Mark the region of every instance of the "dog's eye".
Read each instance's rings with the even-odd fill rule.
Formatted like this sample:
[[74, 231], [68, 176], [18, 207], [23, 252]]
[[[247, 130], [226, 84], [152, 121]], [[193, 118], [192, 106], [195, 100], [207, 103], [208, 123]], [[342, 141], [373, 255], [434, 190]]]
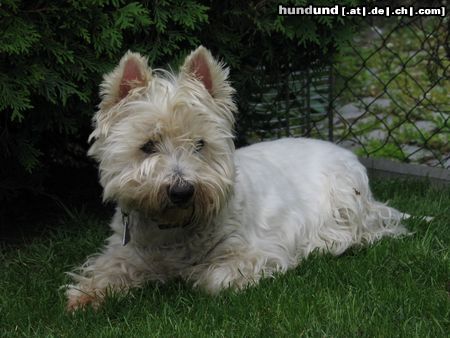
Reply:
[[141, 147], [140, 149], [147, 154], [152, 154], [156, 152], [156, 147], [155, 142], [154, 142], [150, 140], [142, 146]]
[[205, 143], [206, 142], [202, 139], [198, 140], [197, 140], [195, 144], [195, 151], [199, 152], [204, 147]]

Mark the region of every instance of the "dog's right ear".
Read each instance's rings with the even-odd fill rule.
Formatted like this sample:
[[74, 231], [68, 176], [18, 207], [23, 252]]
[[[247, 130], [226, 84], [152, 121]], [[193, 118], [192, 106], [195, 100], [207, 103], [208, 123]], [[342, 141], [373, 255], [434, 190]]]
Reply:
[[[93, 119], [95, 128], [88, 140], [97, 140], [107, 135], [109, 129], [121, 116], [119, 106], [117, 110], [113, 108], [122, 101], [124, 101], [137, 90], [148, 87], [152, 78], [152, 74], [151, 69], [148, 65], [148, 60], [139, 54], [128, 51], [121, 59], [118, 66], [111, 72], [103, 76], [104, 80], [100, 86], [100, 95], [102, 100], [99, 105], [99, 109]], [[92, 146], [91, 150], [96, 148]]]
[[110, 73], [104, 76], [104, 80], [100, 87], [100, 95], [102, 99], [99, 107], [101, 111], [106, 111], [125, 98], [136, 88], [147, 87], [151, 80], [151, 70], [147, 63], [147, 59], [139, 54], [128, 51], [122, 58], [118, 66]]

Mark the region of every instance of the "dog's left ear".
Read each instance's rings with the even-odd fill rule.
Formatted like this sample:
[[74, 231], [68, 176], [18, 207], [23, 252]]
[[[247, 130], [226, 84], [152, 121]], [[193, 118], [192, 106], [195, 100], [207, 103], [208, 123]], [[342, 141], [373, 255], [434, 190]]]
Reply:
[[215, 99], [223, 100], [224, 99], [232, 99], [232, 94], [234, 93], [234, 89], [230, 85], [228, 81], [229, 69], [222, 63], [215, 60], [208, 49], [202, 46], [200, 46], [187, 56], [183, 65], [181, 68], [181, 74], [192, 77], [200, 81], [211, 96]]

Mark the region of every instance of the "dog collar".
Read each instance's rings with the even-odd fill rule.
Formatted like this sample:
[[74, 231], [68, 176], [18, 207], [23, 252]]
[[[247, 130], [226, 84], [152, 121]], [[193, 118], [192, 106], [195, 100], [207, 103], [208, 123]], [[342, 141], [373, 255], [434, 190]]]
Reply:
[[[123, 246], [127, 245], [130, 240], [131, 237], [130, 232], [130, 213], [121, 210], [122, 218], [123, 231], [122, 240], [122, 244]], [[167, 224], [155, 222], [160, 230], [168, 230], [178, 228], [184, 228], [189, 225], [191, 222], [190, 218], [186, 223], [181, 225], [175, 224]]]
[[122, 222], [123, 226], [122, 245], [124, 246], [130, 241], [130, 237], [129, 224], [130, 224], [129, 219], [130, 218], [129, 213], [127, 213], [122, 210]]
[[[179, 225], [173, 224], [158, 224], [158, 228], [161, 230], [165, 230], [172, 229], [180, 227]], [[184, 228], [184, 225], [183, 226]]]

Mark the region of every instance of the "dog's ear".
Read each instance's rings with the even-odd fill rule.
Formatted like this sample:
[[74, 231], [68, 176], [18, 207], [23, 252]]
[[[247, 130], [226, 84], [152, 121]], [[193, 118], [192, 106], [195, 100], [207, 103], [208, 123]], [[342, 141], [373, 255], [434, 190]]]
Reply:
[[100, 86], [100, 95], [102, 100], [98, 110], [94, 117], [95, 129], [88, 140], [98, 139], [106, 135], [109, 129], [121, 116], [120, 109], [113, 109], [118, 103], [125, 99], [135, 91], [141, 88], [145, 88], [150, 84], [152, 77], [150, 68], [147, 63], [147, 59], [139, 54], [128, 51], [122, 58], [116, 68], [111, 72], [103, 76], [104, 80]]
[[226, 97], [230, 97], [234, 91], [229, 84], [228, 81], [229, 70], [225, 67], [223, 63], [216, 61], [211, 54], [209, 50], [202, 46], [199, 46], [196, 50], [192, 52], [187, 56], [181, 69], [181, 75], [192, 77], [200, 81], [213, 98], [217, 98], [222, 99]]
[[209, 50], [202, 46], [199, 46], [196, 50], [190, 53], [186, 58], [180, 72], [180, 76], [182, 80], [187, 78], [189, 80], [199, 81], [210, 95], [215, 103], [217, 108], [215, 111], [223, 118], [228, 121], [231, 127], [234, 123], [234, 117], [233, 115], [236, 111], [236, 106], [233, 99], [233, 95], [235, 91], [231, 86], [228, 80], [229, 70], [224, 64], [214, 59]]
[[100, 87], [100, 93], [102, 100], [100, 107], [101, 110], [107, 110], [128, 96], [129, 93], [134, 89], [142, 87], [147, 87], [151, 79], [151, 70], [147, 64], [147, 59], [139, 54], [128, 51], [121, 59], [118, 66], [111, 72], [104, 76], [104, 80]]

